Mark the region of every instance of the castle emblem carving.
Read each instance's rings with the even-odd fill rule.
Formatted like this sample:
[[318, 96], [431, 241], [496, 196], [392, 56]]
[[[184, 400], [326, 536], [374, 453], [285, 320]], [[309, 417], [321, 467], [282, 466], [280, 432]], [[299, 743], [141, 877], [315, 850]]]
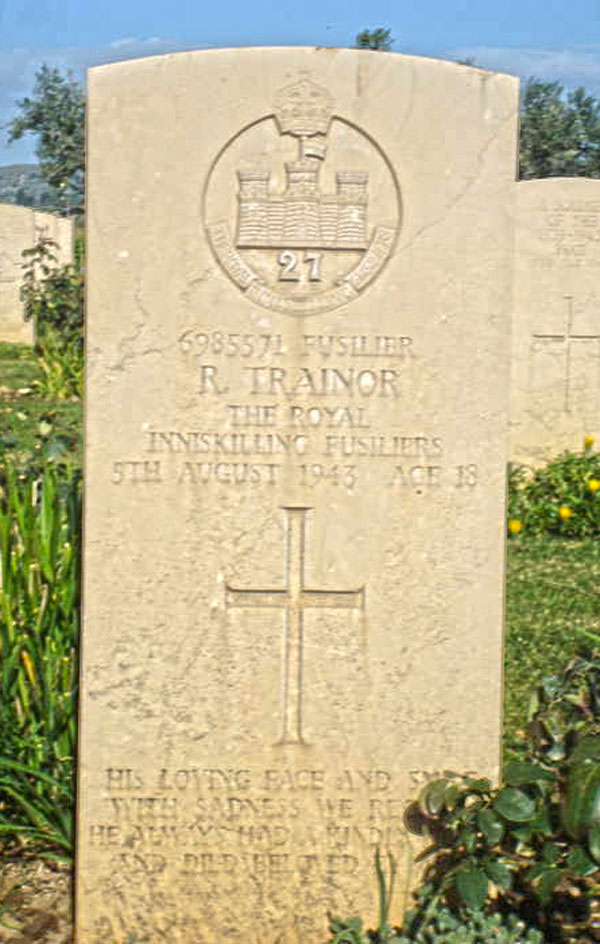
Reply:
[[314, 314], [346, 304], [356, 298], [378, 274], [392, 252], [400, 222], [400, 198], [395, 174], [380, 148], [362, 131], [334, 114], [334, 102], [328, 92], [305, 77], [282, 89], [275, 97], [273, 114], [246, 127], [225, 146], [211, 168], [204, 195], [204, 219], [212, 250], [226, 273], [250, 300], [264, 307], [292, 314]]

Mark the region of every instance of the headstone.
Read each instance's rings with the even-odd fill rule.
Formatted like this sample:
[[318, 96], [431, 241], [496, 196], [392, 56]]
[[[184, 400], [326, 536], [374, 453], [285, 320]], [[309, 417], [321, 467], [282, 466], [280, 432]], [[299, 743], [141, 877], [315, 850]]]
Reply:
[[50, 238], [57, 244], [54, 252], [59, 264], [66, 264], [72, 260], [72, 221], [52, 214], [39, 212], [16, 205], [0, 204], [0, 341], [9, 342], [34, 343], [34, 324], [24, 318], [24, 306], [19, 294], [23, 279], [23, 251], [32, 248], [42, 235]]
[[600, 181], [581, 178], [555, 178], [520, 182], [517, 186], [515, 288], [510, 459], [518, 463], [538, 465], [567, 449], [581, 451], [585, 435], [600, 436]]
[[376, 921], [375, 849], [394, 853], [399, 871], [392, 918], [400, 920], [414, 851], [402, 821], [406, 805], [428, 778], [448, 768], [494, 775], [500, 746], [502, 577], [512, 251], [511, 228], [518, 103], [517, 80], [444, 62], [361, 51], [287, 48], [201, 51], [92, 69], [89, 88], [89, 281], [85, 591], [77, 885], [79, 944], [124, 944], [129, 934], [141, 942], [321, 942], [327, 933], [327, 911]]

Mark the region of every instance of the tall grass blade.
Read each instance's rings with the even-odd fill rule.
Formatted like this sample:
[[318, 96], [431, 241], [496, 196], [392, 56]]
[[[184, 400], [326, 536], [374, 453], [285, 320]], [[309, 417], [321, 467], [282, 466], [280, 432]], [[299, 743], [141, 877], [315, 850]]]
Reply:
[[0, 482], [0, 554], [2, 577], [0, 592], [0, 833], [5, 841], [25, 842], [51, 853], [53, 849], [68, 855], [72, 845], [72, 774], [76, 743], [77, 649], [80, 618], [80, 539], [81, 485], [79, 472], [49, 465], [38, 480], [23, 480], [10, 465], [5, 465]]

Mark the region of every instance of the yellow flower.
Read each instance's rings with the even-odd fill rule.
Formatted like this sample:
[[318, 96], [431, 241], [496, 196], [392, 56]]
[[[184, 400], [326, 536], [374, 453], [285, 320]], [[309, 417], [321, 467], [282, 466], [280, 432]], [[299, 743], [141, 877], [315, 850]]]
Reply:
[[522, 528], [522, 522], [518, 519], [508, 519], [508, 529], [511, 534], [515, 535], [519, 533]]
[[572, 509], [568, 506], [564, 505], [559, 507], [558, 514], [562, 520], [566, 520], [570, 518], [573, 514]]
[[586, 451], [590, 450], [593, 445], [594, 445], [595, 441], [595, 436], [591, 435], [586, 435], [584, 439], [584, 446]]
[[589, 489], [592, 493], [596, 493], [600, 488], [600, 480], [594, 478], [589, 479], [587, 484]]

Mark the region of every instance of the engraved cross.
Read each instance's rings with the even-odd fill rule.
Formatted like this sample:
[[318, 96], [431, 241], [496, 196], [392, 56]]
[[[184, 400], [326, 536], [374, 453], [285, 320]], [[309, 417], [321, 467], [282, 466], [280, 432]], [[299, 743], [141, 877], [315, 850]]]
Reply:
[[278, 743], [289, 744], [304, 743], [302, 733], [304, 610], [308, 608], [330, 608], [359, 610], [364, 608], [365, 590], [364, 586], [356, 590], [342, 590], [310, 589], [305, 587], [304, 567], [305, 563], [307, 507], [284, 507], [285, 519], [285, 585], [281, 588], [243, 589], [226, 585], [226, 603], [227, 607], [276, 608], [284, 611], [283, 696], [282, 734]]
[[571, 395], [572, 378], [571, 347], [573, 342], [595, 342], [600, 353], [600, 335], [580, 335], [572, 333], [573, 311], [573, 296], [564, 296], [567, 305], [565, 334], [532, 334], [534, 353], [538, 347], [537, 342], [541, 343], [548, 342], [558, 342], [565, 345], [564, 403], [564, 412], [571, 412]]

